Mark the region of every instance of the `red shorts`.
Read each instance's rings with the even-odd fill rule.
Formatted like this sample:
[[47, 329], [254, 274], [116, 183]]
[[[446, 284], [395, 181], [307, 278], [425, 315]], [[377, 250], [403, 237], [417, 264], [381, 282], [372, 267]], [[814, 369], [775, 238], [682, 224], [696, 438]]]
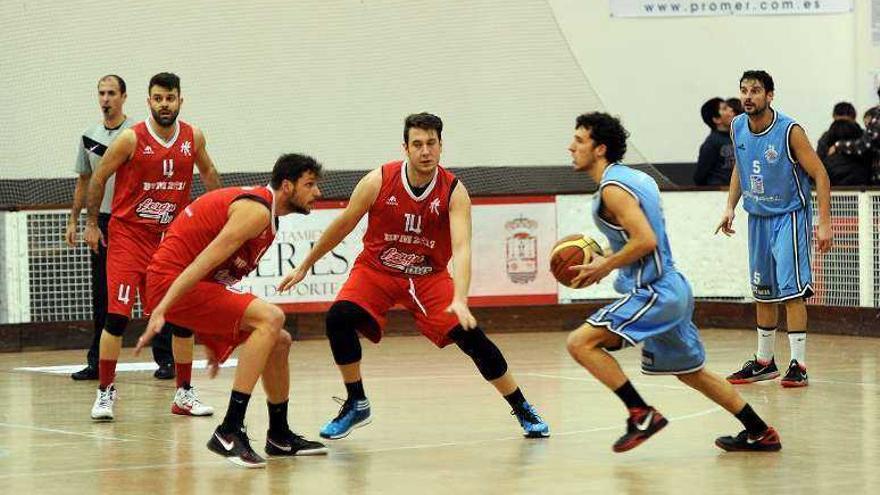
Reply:
[[131, 317], [131, 312], [135, 302], [135, 290], [140, 297], [143, 305], [145, 294], [145, 283], [147, 267], [161, 240], [162, 234], [112, 218], [108, 226], [107, 265], [106, 271], [107, 277], [108, 313]]
[[[238, 345], [242, 344], [250, 335], [250, 331], [242, 329], [242, 319], [247, 308], [256, 297], [252, 294], [239, 292], [219, 283], [204, 281], [200, 281], [194, 287], [175, 302], [165, 315], [166, 321], [193, 331], [203, 344], [211, 348], [219, 362], [224, 362]], [[166, 275], [150, 271], [147, 275], [147, 307], [150, 311], [159, 303], [177, 275]]]
[[459, 324], [457, 315], [445, 311], [452, 301], [454, 294], [454, 284], [448, 272], [410, 278], [390, 275], [356, 262], [348, 279], [337, 296], [336, 301], [349, 301], [361, 307], [371, 315], [378, 325], [378, 332], [365, 328], [357, 329], [374, 344], [380, 341], [386, 321], [387, 311], [396, 304], [403, 306], [415, 317], [417, 329], [440, 348], [452, 343], [447, 334]]

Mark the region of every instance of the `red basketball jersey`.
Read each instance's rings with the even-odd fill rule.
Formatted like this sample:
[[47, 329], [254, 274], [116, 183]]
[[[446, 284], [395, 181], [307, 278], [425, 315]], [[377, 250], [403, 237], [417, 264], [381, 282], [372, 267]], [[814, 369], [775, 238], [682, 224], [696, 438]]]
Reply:
[[206, 193], [184, 208], [183, 212], [167, 231], [149, 266], [150, 271], [167, 275], [177, 276], [215, 239], [227, 222], [229, 206], [235, 201], [245, 198], [255, 200], [265, 205], [272, 213], [270, 224], [258, 236], [247, 241], [203, 279], [227, 285], [235, 284], [256, 268], [260, 259], [272, 243], [276, 235], [277, 221], [274, 209], [274, 192], [267, 187], [232, 187], [219, 189]]
[[357, 259], [357, 263], [362, 263], [385, 272], [408, 276], [416, 276], [445, 272], [451, 256], [451, 244], [449, 214], [449, 201], [457, 180], [452, 173], [439, 166], [427, 188], [420, 196], [416, 196], [410, 187], [405, 174], [404, 161], [394, 161], [382, 166], [382, 187], [368, 214], [368, 227], [363, 239], [363, 250]]
[[112, 207], [112, 214], [115, 219], [137, 224], [156, 232], [165, 231], [179, 212], [189, 201], [191, 185], [193, 179], [194, 151], [194, 142], [192, 126], [178, 120], [177, 129], [173, 137], [166, 143], [156, 136], [145, 120], [134, 125], [131, 129], [135, 132], [137, 139], [136, 149], [131, 159], [121, 165], [116, 172], [115, 189]]

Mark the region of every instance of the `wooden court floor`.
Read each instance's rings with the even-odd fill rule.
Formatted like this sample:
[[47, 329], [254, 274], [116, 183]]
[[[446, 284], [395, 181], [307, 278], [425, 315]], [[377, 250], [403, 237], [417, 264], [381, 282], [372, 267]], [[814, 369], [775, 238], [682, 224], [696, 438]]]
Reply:
[[[737, 387], [755, 409], [780, 431], [785, 448], [778, 454], [723, 453], [712, 444], [715, 436], [737, 432], [741, 427], [730, 415], [670, 377], [651, 377], [638, 374], [639, 352], [630, 349], [617, 354], [643, 396], [671, 419], [669, 427], [631, 453], [613, 454], [609, 446], [624, 430], [624, 409], [617, 399], [571, 360], [564, 348], [566, 333], [493, 334], [525, 393], [551, 425], [552, 438], [539, 440], [524, 439], [505, 402], [479, 376], [470, 362], [454, 347], [439, 351], [421, 337], [390, 337], [378, 346], [364, 344], [365, 387], [373, 407], [373, 424], [329, 444], [329, 456], [270, 460], [267, 470], [241, 470], [209, 452], [204, 446], [225, 409], [233, 370], [225, 369], [213, 382], [197, 370], [194, 380], [204, 401], [216, 406], [219, 418], [177, 418], [168, 412], [174, 383], [156, 381], [149, 372], [122, 372], [118, 378], [119, 399], [114, 423], [97, 424], [88, 419], [96, 382], [77, 383], [62, 375], [14, 370], [23, 366], [78, 364], [85, 355], [79, 351], [0, 354], [0, 494], [80, 493], [306, 494], [561, 493], [646, 494], [683, 493], [863, 494], [880, 492], [880, 370], [880, 339], [811, 335], [808, 342], [811, 387], [786, 391], [777, 381]], [[325, 341], [296, 342], [291, 355], [293, 429], [315, 439], [320, 426], [338, 411], [332, 395], [345, 395]], [[727, 372], [739, 366], [754, 349], [754, 331], [704, 330], [710, 369]], [[267, 425], [265, 397], [260, 389], [253, 397], [247, 420], [252, 441], [261, 453]], [[788, 346], [784, 333], [777, 338], [778, 359], [787, 362]], [[134, 361], [129, 350], [124, 350], [123, 361]]]

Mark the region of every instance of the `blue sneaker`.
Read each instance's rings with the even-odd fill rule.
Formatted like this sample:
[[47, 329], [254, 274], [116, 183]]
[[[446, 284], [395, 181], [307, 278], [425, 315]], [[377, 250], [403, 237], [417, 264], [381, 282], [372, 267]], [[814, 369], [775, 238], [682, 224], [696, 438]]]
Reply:
[[338, 415], [321, 429], [320, 436], [326, 439], [338, 439], [346, 437], [353, 429], [362, 427], [371, 423], [370, 405], [368, 399], [360, 400], [353, 400], [349, 399], [344, 401], [337, 397], [333, 398], [342, 405], [341, 406]]
[[534, 407], [527, 402], [523, 402], [519, 407], [514, 408], [511, 414], [516, 416], [524, 431], [524, 436], [528, 438], [544, 438], [550, 436], [549, 427], [538, 414]]

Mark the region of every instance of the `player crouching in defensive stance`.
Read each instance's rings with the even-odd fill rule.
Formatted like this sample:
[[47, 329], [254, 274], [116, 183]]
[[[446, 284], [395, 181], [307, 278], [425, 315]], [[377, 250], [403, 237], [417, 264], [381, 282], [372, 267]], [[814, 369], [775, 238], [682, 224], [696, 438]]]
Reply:
[[321, 196], [317, 183], [322, 167], [311, 157], [288, 153], [279, 158], [274, 166], [270, 185], [262, 187], [231, 187], [209, 192], [191, 203], [169, 228], [147, 271], [147, 303], [152, 312], [149, 322], [135, 349], [137, 353], [158, 333], [166, 321], [191, 329], [205, 343], [211, 377], [216, 376], [218, 367], [238, 345], [242, 345], [226, 416], [208, 443], [208, 448], [239, 466], [253, 468], [265, 466], [266, 461], [252, 449], [244, 425], [244, 416], [254, 387], [260, 376], [268, 399], [269, 423], [265, 451], [271, 456], [285, 456], [326, 454], [324, 444], [307, 440], [291, 431], [287, 419], [289, 392], [289, 351], [292, 341], [288, 332], [282, 329], [285, 317], [281, 309], [250, 294], [236, 291], [231, 287], [254, 269], [276, 236], [277, 218], [292, 213], [308, 214], [314, 201]]
[[614, 452], [624, 452], [636, 447], [666, 426], [667, 420], [654, 408], [645, 403], [609, 352], [643, 342], [642, 371], [646, 374], [672, 374], [733, 414], [746, 428], [736, 436], [719, 437], [714, 444], [727, 451], [777, 451], [781, 449], [780, 436], [760, 418], [727, 381], [704, 369], [705, 353], [698, 331], [692, 321], [694, 302], [691, 287], [682, 274], [676, 270], [665, 228], [658, 186], [650, 176], [619, 163], [626, 151], [627, 132], [616, 118], [603, 113], [589, 113], [577, 117], [574, 138], [569, 147], [575, 170], [586, 171], [599, 186], [592, 208], [595, 224], [609, 240], [613, 253], [607, 257], [595, 256], [588, 264], [571, 267], [581, 271], [573, 281], [573, 286], [595, 284], [615, 269], [619, 270], [614, 286], [624, 297], [604, 307], [588, 318], [586, 323], [568, 336], [567, 348], [572, 357], [619, 397], [628, 409], [627, 431], [613, 446]]
[[[279, 289], [286, 290], [303, 279], [314, 264], [347, 236], [364, 215], [368, 214], [368, 227], [363, 239], [364, 248], [355, 262], [349, 278], [326, 315], [326, 331], [332, 352], [343, 379], [348, 395], [336, 417], [325, 425], [319, 434], [325, 439], [339, 439], [371, 421], [370, 404], [365, 394], [360, 371], [361, 349], [357, 331], [375, 343], [381, 339], [387, 311], [396, 304], [404, 306], [415, 318], [417, 328], [439, 348], [454, 343], [473, 360], [480, 373], [508, 401], [527, 438], [549, 437], [549, 427], [526, 400], [513, 377], [501, 352], [478, 326], [467, 305], [471, 273], [471, 204], [466, 188], [447, 170], [440, 165], [442, 122], [435, 114], [419, 113], [405, 118], [403, 150], [408, 160], [390, 162], [368, 173], [356, 186], [345, 210], [328, 227], [302, 263], [283, 280]], [[453, 262], [453, 276], [446, 270], [451, 257]]]

